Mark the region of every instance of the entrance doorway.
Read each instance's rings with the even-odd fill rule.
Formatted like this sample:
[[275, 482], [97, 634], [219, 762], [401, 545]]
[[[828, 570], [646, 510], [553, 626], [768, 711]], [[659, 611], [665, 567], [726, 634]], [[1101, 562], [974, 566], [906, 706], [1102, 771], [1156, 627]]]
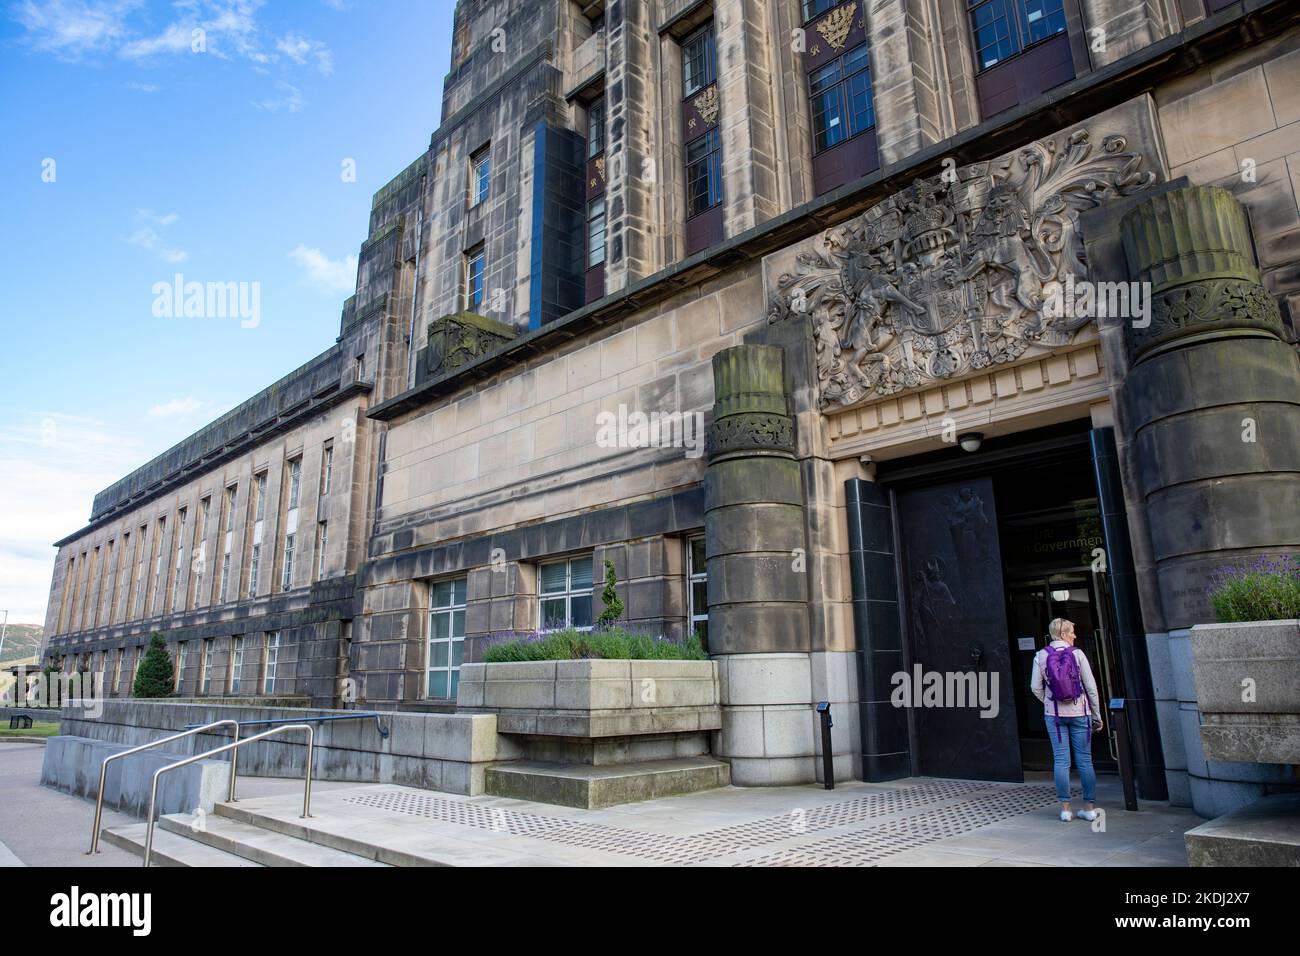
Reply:
[[[1104, 543], [1090, 453], [1084, 440], [1057, 442], [1050, 454], [1008, 452], [980, 463], [980, 456], [956, 457], [950, 454], [896, 464], [884, 478], [894, 490], [898, 564], [908, 668], [926, 671], [976, 671], [998, 676], [1000, 708], [995, 716], [970, 707], [912, 708], [912, 763], [918, 774], [1021, 782], [1025, 770], [1051, 770], [1051, 744], [1043, 706], [1030, 692], [1034, 654], [1047, 643], [1048, 624], [1053, 617], [1070, 618], [1096, 678], [1100, 701], [1123, 695], [1104, 560]], [[1093, 738], [1093, 759], [1099, 770], [1115, 769], [1115, 742], [1109, 727]]]

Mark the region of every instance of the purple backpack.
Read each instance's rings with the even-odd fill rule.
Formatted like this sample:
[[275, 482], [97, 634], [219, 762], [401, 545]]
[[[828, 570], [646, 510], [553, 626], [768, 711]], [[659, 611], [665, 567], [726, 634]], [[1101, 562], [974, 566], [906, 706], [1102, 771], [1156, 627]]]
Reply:
[[[1045, 649], [1046, 653], [1044, 664], [1045, 679], [1052, 696], [1056, 712], [1056, 720], [1058, 741], [1061, 737], [1059, 705], [1062, 701], [1069, 703], [1081, 697], [1085, 697], [1085, 711], [1089, 710], [1081, 675], [1073, 646], [1054, 647], [1049, 644]], [[1087, 726], [1091, 734], [1091, 720]]]

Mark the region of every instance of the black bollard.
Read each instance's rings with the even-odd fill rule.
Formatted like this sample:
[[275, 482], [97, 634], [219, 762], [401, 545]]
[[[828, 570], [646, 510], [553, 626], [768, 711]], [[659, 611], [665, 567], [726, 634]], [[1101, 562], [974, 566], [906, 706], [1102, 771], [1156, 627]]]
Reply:
[[1138, 810], [1132, 754], [1130, 745], [1124, 698], [1112, 698], [1109, 703], [1109, 713], [1116, 736], [1119, 769], [1122, 785], [1126, 810], [1131, 811]]
[[817, 702], [816, 708], [821, 718], [821, 734], [823, 762], [824, 789], [830, 790], [834, 789], [834, 773], [831, 729], [833, 725], [829, 701]]

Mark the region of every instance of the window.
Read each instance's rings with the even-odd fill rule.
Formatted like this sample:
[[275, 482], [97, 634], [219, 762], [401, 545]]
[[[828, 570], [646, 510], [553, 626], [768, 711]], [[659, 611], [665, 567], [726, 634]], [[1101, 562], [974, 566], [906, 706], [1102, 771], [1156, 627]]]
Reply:
[[265, 652], [263, 667], [263, 693], [268, 695], [273, 694], [278, 662], [278, 655], [280, 640], [279, 631], [266, 633]]
[[285, 537], [282, 579], [281, 586], [283, 591], [290, 590], [291, 584], [296, 537], [296, 533], [288, 533]]
[[231, 652], [228, 675], [228, 689], [230, 694], [236, 694], [240, 691], [241, 677], [243, 662], [243, 636], [234, 636], [231, 640]]
[[154, 544], [155, 562], [154, 573], [147, 603], [151, 613], [155, 611], [159, 605], [162, 587], [161, 580], [165, 563], [166, 549], [163, 542], [166, 525], [166, 517], [161, 517], [157, 523]]
[[332, 471], [333, 448], [331, 443], [324, 446], [323, 452], [322, 471], [320, 494], [322, 496], [328, 495], [330, 491]]
[[427, 693], [428, 698], [455, 698], [458, 688], [459, 668], [462, 662], [465, 631], [466, 577], [451, 580], [435, 582], [431, 590]]
[[713, 128], [687, 145], [686, 152], [687, 218], [693, 217], [721, 203], [723, 198], [720, 140], [719, 130]]
[[477, 313], [482, 309], [485, 297], [484, 278], [484, 272], [485, 262], [482, 248], [466, 255], [466, 276], [465, 280], [466, 302], [466, 307], [468, 311]]
[[822, 13], [830, 9], [843, 0], [803, 0], [803, 11], [804, 21], [806, 22], [818, 16]]
[[318, 523], [317, 546], [316, 550], [317, 558], [317, 564], [316, 575], [318, 581], [325, 577], [326, 555], [328, 540], [328, 524], [325, 520]]
[[186, 508], [180, 508], [178, 514], [178, 526], [176, 530], [176, 556], [172, 570], [171, 591], [167, 609], [173, 611], [180, 609], [178, 599], [182, 575], [181, 571], [184, 558], [184, 536], [187, 522], [188, 512]]
[[120, 693], [120, 682], [123, 669], [125, 654], [125, 648], [119, 648], [117, 651], [110, 692], [115, 695]]
[[587, 268], [591, 269], [604, 263], [605, 259], [605, 242], [606, 234], [605, 201], [603, 196], [588, 203], [587, 222]]
[[252, 524], [247, 592], [247, 597], [253, 597], [257, 592], [260, 563], [260, 554], [263, 534], [266, 502], [266, 490], [267, 476], [265, 472], [255, 477], [252, 488], [254, 520]]
[[186, 659], [186, 642], [179, 642], [177, 645], [175, 673], [174, 676], [174, 689], [179, 692], [183, 682], [183, 675]]
[[212, 639], [206, 639], [202, 641], [201, 650], [202, 655], [201, 672], [201, 688], [200, 693], [207, 696], [210, 692], [212, 661]]
[[863, 44], [809, 75], [809, 86], [815, 151], [820, 152], [874, 127], [875, 123], [868, 46]]
[[716, 80], [716, 53], [711, 23], [706, 25], [686, 39], [682, 44], [683, 88], [683, 96], [688, 97], [696, 93]]
[[592, 158], [603, 152], [605, 147], [604, 134], [605, 110], [605, 102], [603, 97], [592, 102], [587, 108], [587, 158]]
[[490, 187], [491, 161], [490, 150], [485, 148], [471, 156], [470, 195], [469, 205], [473, 207], [483, 203], [489, 197]]
[[301, 481], [301, 457], [292, 460], [289, 464], [289, 493], [288, 506], [289, 510], [295, 510], [299, 505]]
[[206, 569], [206, 537], [210, 512], [211, 496], [201, 499], [198, 519], [195, 531], [194, 557], [191, 563], [191, 577], [189, 606], [197, 607], [203, 599], [203, 586]]
[[224, 535], [222, 564], [218, 592], [218, 603], [224, 603], [229, 599], [228, 587], [231, 563], [231, 558], [233, 535], [233, 518], [237, 486], [231, 486], [225, 490], [223, 508], [223, 517]]
[[698, 635], [703, 646], [707, 649], [708, 617], [707, 583], [705, 557], [705, 539], [701, 537], [692, 537], [687, 542], [687, 561], [689, 609], [688, 610], [691, 630]]
[[1067, 30], [1062, 0], [970, 0], [970, 17], [978, 70], [985, 70], [1021, 52], [1024, 48]]
[[592, 557], [588, 555], [544, 564], [539, 566], [539, 610], [540, 630], [550, 630], [568, 628], [589, 629], [592, 625]]

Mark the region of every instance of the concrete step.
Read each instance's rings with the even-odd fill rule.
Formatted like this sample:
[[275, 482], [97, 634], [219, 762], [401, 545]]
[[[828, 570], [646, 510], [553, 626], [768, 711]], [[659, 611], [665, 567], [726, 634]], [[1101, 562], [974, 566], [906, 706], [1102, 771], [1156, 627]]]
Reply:
[[349, 833], [346, 826], [338, 826], [340, 821], [330, 818], [331, 827], [323, 827], [313, 823], [313, 819], [303, 820], [295, 815], [290, 819], [253, 809], [241, 802], [235, 804], [221, 803], [214, 806], [215, 815], [225, 820], [259, 828], [282, 836], [369, 861], [369, 865], [382, 865], [398, 867], [420, 867], [454, 865], [437, 857], [422, 853], [407, 852], [395, 846], [368, 842]]
[[[162, 829], [156, 825], [151, 856], [151, 865], [166, 867], [260, 867], [261, 864]], [[141, 823], [101, 829], [101, 842], [129, 851], [142, 858], [144, 850], [146, 825]]]
[[1293, 867], [1300, 866], [1300, 794], [1286, 794], [1263, 798], [1235, 812], [1216, 818], [1186, 832], [1185, 837], [1189, 866], [1232, 866], [1243, 867], [1282, 866]]
[[264, 866], [282, 867], [382, 867], [390, 864], [376, 861], [370, 854], [358, 855], [245, 822], [213, 814], [206, 815], [197, 829], [193, 826], [194, 817], [190, 814], [170, 814], [160, 818], [158, 826], [163, 830]]
[[537, 761], [515, 761], [492, 766], [486, 769], [485, 790], [487, 794], [571, 807], [591, 809], [700, 791], [725, 786], [730, 782], [729, 764], [707, 757], [688, 757], [600, 766], [585, 764], [560, 764]]

